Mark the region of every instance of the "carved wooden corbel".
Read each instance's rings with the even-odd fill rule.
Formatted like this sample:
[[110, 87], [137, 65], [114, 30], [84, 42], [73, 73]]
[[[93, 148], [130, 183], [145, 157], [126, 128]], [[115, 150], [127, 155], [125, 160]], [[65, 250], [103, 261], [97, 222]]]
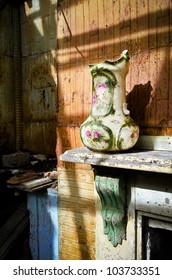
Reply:
[[124, 183], [123, 178], [119, 177], [114, 178], [110, 176], [107, 177], [99, 175], [95, 175], [95, 183], [96, 189], [101, 201], [102, 209], [101, 211], [103, 220], [104, 228], [104, 234], [108, 235], [108, 240], [112, 243], [115, 248], [117, 245], [122, 243], [122, 240], [126, 239], [126, 189]]

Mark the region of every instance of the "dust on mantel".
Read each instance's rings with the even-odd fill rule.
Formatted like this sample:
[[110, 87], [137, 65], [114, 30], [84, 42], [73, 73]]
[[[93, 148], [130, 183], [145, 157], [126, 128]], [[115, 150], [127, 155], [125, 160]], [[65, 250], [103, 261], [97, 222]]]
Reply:
[[[87, 164], [101, 166], [105, 166], [110, 167], [127, 169], [145, 171], [172, 174], [172, 151], [171, 149], [172, 137], [160, 137], [162, 136], [154, 137], [149, 136], [145, 137], [146, 136], [142, 137], [136, 148], [121, 152], [109, 153], [102, 153], [94, 152], [86, 148], [86, 147], [69, 150], [65, 152], [60, 156], [60, 160], [68, 162]], [[144, 147], [140, 148], [140, 143], [143, 144], [144, 139]]]

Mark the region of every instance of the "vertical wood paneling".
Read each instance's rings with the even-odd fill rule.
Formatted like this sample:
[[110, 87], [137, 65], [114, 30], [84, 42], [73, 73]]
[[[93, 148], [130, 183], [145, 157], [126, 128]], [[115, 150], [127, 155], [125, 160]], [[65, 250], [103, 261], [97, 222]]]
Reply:
[[[172, 48], [171, 44], [172, 40], [172, 2], [171, 0], [169, 6], [170, 10], [169, 15], [170, 17], [169, 32], [170, 30], [169, 39], [170, 44], [169, 49], [170, 54], [169, 61], [169, 67], [170, 65], [169, 72], [169, 101], [169, 127], [172, 127], [172, 93], [171, 95], [172, 89], [172, 78], [171, 80], [172, 74]], [[170, 131], [172, 135], [172, 130], [170, 130]]]
[[[171, 41], [170, 22], [172, 18], [169, 9], [172, 5], [170, 0], [86, 0], [73, 1], [65, 0], [60, 2], [61, 9], [58, 8], [58, 48], [57, 52], [58, 72], [58, 94], [59, 98], [57, 120], [57, 130], [58, 134], [57, 141], [57, 152], [58, 156], [66, 150], [83, 146], [80, 137], [80, 125], [87, 118], [90, 113], [92, 102], [92, 81], [89, 69], [89, 65], [106, 60], [112, 60], [118, 58], [121, 51], [128, 48], [130, 55], [130, 69], [126, 80], [127, 102], [133, 118], [139, 124], [141, 133], [142, 134], [158, 135], [171, 134], [172, 120], [172, 83], [170, 79], [172, 72], [170, 48]], [[62, 258], [79, 259], [89, 257], [94, 259], [94, 253], [92, 240], [94, 240], [94, 223], [91, 223], [86, 230], [79, 230], [79, 221], [76, 213], [70, 220], [71, 236], [70, 240], [69, 235], [66, 231], [66, 226], [63, 220], [65, 208], [61, 213], [62, 216], [60, 224], [61, 228], [61, 254]], [[89, 166], [69, 163], [62, 163], [59, 159], [60, 172], [70, 169], [76, 176], [76, 169], [81, 170], [86, 173]], [[74, 193], [69, 193], [71, 210], [68, 209], [70, 216], [75, 204]], [[87, 246], [83, 245], [83, 239], [85, 235], [89, 236]], [[68, 185], [69, 188], [78, 183], [76, 177], [72, 183]], [[87, 215], [81, 211], [80, 215], [87, 219]], [[82, 189], [85, 184], [84, 179], [82, 184], [78, 186]], [[60, 203], [62, 207], [67, 207], [64, 201]], [[90, 236], [87, 234], [90, 228], [92, 232]], [[71, 246], [71, 247], [66, 246], [71, 241]], [[60, 178], [63, 186], [63, 177]], [[82, 205], [84, 210], [84, 201]]]
[[72, 67], [70, 70], [71, 74], [71, 105], [70, 103], [71, 111], [70, 120], [69, 122], [71, 126], [76, 126], [77, 110], [78, 110], [76, 102], [77, 102], [77, 98], [79, 98], [79, 96], [77, 96], [76, 91], [76, 69]]
[[83, 33], [84, 37], [84, 55], [85, 59], [89, 59], [89, 0], [85, 0], [83, 3], [83, 9], [84, 25], [84, 35]]
[[123, 51], [125, 49], [129, 49], [130, 47], [130, 0], [124, 0], [120, 1], [120, 36], [121, 46], [120, 51]]
[[[70, 96], [71, 88], [71, 73], [70, 69], [66, 69], [62, 71], [61, 72], [59, 68], [59, 92], [58, 90], [59, 98], [59, 110], [60, 110], [59, 114], [61, 114], [62, 118], [61, 117], [59, 125], [69, 124], [70, 123], [71, 107], [71, 94]], [[69, 94], [66, 94], [67, 93]]]
[[162, 126], [166, 126], [167, 122], [168, 110], [168, 101], [166, 100], [158, 100], [157, 102], [156, 113], [157, 111], [156, 116], [156, 122], [158, 125], [164, 127]]
[[170, 57], [169, 64], [170, 68], [168, 69], [170, 69], [169, 74], [169, 78], [170, 76], [169, 81], [169, 126], [172, 127], [172, 93], [171, 95], [172, 91], [172, 78], [171, 80], [172, 74], [172, 46], [170, 46]]
[[169, 41], [171, 45], [172, 39], [172, 1], [170, 1], [169, 6], [169, 14], [170, 18], [169, 27], [170, 34], [169, 35]]
[[77, 1], [76, 10], [76, 46], [78, 51], [77, 52], [76, 60], [82, 62], [82, 61], [84, 57], [84, 37], [83, 35], [85, 31], [84, 28], [84, 16], [83, 1]]
[[168, 81], [170, 77], [169, 76], [169, 48], [167, 47], [163, 47], [158, 50], [158, 59], [157, 63], [158, 67], [158, 80], [157, 82], [158, 86], [158, 90], [156, 94], [157, 101], [158, 100], [168, 99], [169, 92]]
[[157, 43], [158, 47], [160, 47], [167, 46], [169, 43], [169, 20], [168, 15], [166, 16], [161, 18], [157, 18]]
[[[55, 125], [56, 127], [57, 91], [57, 81], [56, 56], [55, 56], [57, 48], [57, 10], [56, 1], [52, 0], [51, 1], [45, 0], [47, 1], [32, 1], [32, 5], [26, 1], [20, 6], [21, 24], [21, 41], [22, 85], [22, 90], [23, 96], [22, 100], [23, 112], [23, 137], [24, 139], [23, 148], [31, 151], [50, 154], [54, 154], [56, 142]], [[58, 36], [61, 37], [62, 30], [64, 25], [63, 18], [59, 16], [58, 21], [61, 27], [61, 34], [58, 28]], [[60, 41], [60, 49], [64, 52], [64, 42]], [[61, 60], [62, 55], [60, 57]]]
[[87, 171], [79, 169], [66, 169], [62, 168], [64, 169], [59, 169], [59, 184], [60, 186], [58, 194], [60, 198], [59, 203], [59, 215], [60, 237], [60, 259], [95, 259], [95, 221], [94, 198], [94, 190], [92, 184], [93, 180], [93, 176], [92, 171]]
[[114, 19], [113, 17], [114, 27], [114, 39], [115, 49], [114, 53], [115, 55], [119, 55], [120, 53], [120, 25], [119, 27], [120, 19], [120, 1], [113, 1]]
[[86, 120], [91, 110], [92, 100], [92, 84], [91, 75], [89, 69], [89, 67], [87, 63], [85, 63], [84, 66], [84, 81], [86, 81], [87, 82], [83, 83], [83, 93], [84, 103], [83, 118], [84, 122]]
[[[104, 39], [105, 47], [105, 55], [106, 59], [110, 59], [111, 60], [114, 54], [114, 33], [113, 24], [114, 26], [113, 19], [114, 15], [113, 14], [113, 1], [104, 1], [104, 19], [105, 23], [104, 27], [105, 33]], [[102, 19], [103, 21], [103, 18]]]
[[[137, 3], [137, 23], [138, 41], [138, 45], [139, 51], [137, 56], [138, 66], [137, 64], [138, 74], [138, 89], [137, 100], [133, 109], [134, 112], [137, 112], [136, 120], [138, 120], [139, 125], [145, 126], [147, 122], [146, 117], [146, 109], [149, 101], [149, 97], [146, 91], [148, 90], [149, 72], [149, 61], [148, 40], [148, 1], [144, 0], [138, 0]], [[136, 106], [137, 103], [137, 107]]]
[[146, 0], [137, 0], [137, 7], [138, 27], [138, 31], [139, 43], [139, 47], [140, 49], [144, 49], [148, 48], [148, 14], [148, 1]]
[[168, 59], [169, 59], [168, 54], [168, 48], [160, 48], [158, 51], [158, 77], [157, 86], [158, 84], [156, 96], [157, 101], [156, 116], [156, 124], [160, 126], [167, 126], [168, 106], [168, 102], [167, 97], [168, 99], [168, 89], [169, 91], [168, 84]]
[[131, 25], [130, 42], [130, 49], [132, 53], [134, 53], [138, 51], [138, 40], [137, 35], [138, 37], [138, 32], [137, 28], [138, 30], [137, 19], [137, 1], [135, 0], [131, 1], [130, 2], [130, 11]]
[[[103, 1], [98, 1], [98, 18], [99, 32], [98, 30], [99, 34], [99, 42], [98, 51], [99, 53], [98, 52], [99, 59], [104, 58], [105, 54], [105, 34], [104, 30], [105, 24], [105, 16], [104, 18], [105, 12], [104, 1], [102, 0]], [[105, 2], [107, 2], [106, 0]]]
[[[61, 33], [64, 51], [62, 59], [64, 60], [63, 65], [65, 61], [65, 63], [69, 63], [71, 59], [70, 52], [71, 54], [71, 46], [73, 38], [72, 35], [70, 28], [71, 17], [70, 8], [70, 1], [68, 0], [69, 1], [65, 1], [63, 6], [59, 6], [61, 7], [61, 11], [63, 19], [62, 30], [61, 29], [62, 35]], [[58, 28], [57, 29], [58, 31]]]
[[[72, 77], [70, 90], [66, 82], [64, 93], [68, 99], [73, 101], [70, 106], [68, 100], [63, 111], [64, 115], [69, 115], [70, 110], [70, 118], [72, 125], [77, 125], [83, 121], [82, 115], [85, 119], [89, 112], [87, 108], [91, 105], [90, 82], [90, 74], [87, 68], [83, 71], [77, 71], [77, 82], [79, 77], [81, 83], [85, 85], [83, 91], [84, 99], [78, 93], [75, 93], [76, 83], [76, 77], [72, 72], [77, 62], [82, 62], [86, 65], [98, 58], [101, 61], [111, 56], [115, 57], [119, 56], [120, 51], [125, 48], [129, 48], [131, 59], [131, 63], [130, 72], [127, 78], [127, 91], [131, 92], [135, 86], [144, 85], [150, 81], [151, 94], [145, 109], [146, 113], [141, 120], [140, 124], [149, 127], [160, 125], [156, 121], [156, 104], [157, 100], [161, 100], [160, 95], [167, 96], [168, 88], [164, 83], [169, 78], [169, 51], [167, 48], [165, 54], [161, 49], [169, 44], [169, 40], [171, 36], [169, 24], [171, 19], [169, 9], [170, 1], [150, 0], [152, 1], [141, 0], [129, 1], [88, 1], [90, 0], [71, 2], [66, 0], [60, 3], [64, 14], [58, 12], [58, 36], [59, 42], [58, 61], [63, 62], [63, 69], [71, 67], [67, 75]], [[137, 102], [132, 101], [133, 110], [137, 110]], [[85, 109], [78, 108], [81, 100]], [[63, 123], [63, 116], [60, 114], [59, 122]], [[148, 100], [141, 95], [144, 100], [143, 104]], [[88, 81], [89, 86], [85, 82], [85, 76]], [[138, 86], [138, 94], [140, 94], [140, 90]], [[63, 102], [60, 103], [63, 108]], [[77, 108], [80, 111], [76, 113]]]
[[76, 118], [76, 124], [78, 124], [78, 128], [80, 125], [81, 120], [82, 122], [84, 121], [83, 116], [84, 107], [80, 104], [84, 104], [84, 83], [79, 82], [82, 81], [84, 81], [84, 72], [83, 65], [78, 65], [77, 69], [76, 70], [76, 97], [77, 95], [76, 108], [77, 115]]
[[155, 116], [156, 112], [156, 96], [157, 90], [158, 84], [157, 86], [158, 76], [157, 58], [157, 50], [155, 49], [151, 51], [149, 57], [149, 63], [150, 67], [149, 72], [150, 90], [150, 98], [149, 103], [147, 107], [147, 124], [149, 124], [149, 126], [153, 126], [155, 124], [155, 120], [153, 116]]
[[[67, 60], [67, 64], [70, 63], [72, 63], [72, 58], [73, 42], [73, 35], [71, 29], [71, 15], [70, 8], [71, 10], [70, 4], [70, 0], [68, 0], [64, 2], [63, 5], [61, 5], [59, 4], [64, 14], [63, 16], [65, 20], [66, 30], [67, 28], [66, 39], [66, 46], [67, 46], [65, 51], [66, 51]], [[57, 28], [58, 30], [58, 25]]]
[[14, 81], [13, 79], [14, 75], [13, 70], [14, 72], [13, 57], [13, 28], [11, 16], [12, 14], [11, 6], [7, 5], [4, 9], [0, 11], [0, 153], [6, 153], [15, 150], [15, 114], [14, 91]]
[[[76, 50], [76, 34], [77, 36], [76, 31], [76, 9], [75, 5], [70, 5], [70, 26], [69, 24], [70, 31], [72, 35], [71, 39], [71, 43], [70, 56], [68, 57], [68, 61], [70, 57], [71, 63], [74, 62], [75, 64], [77, 55]], [[63, 3], [61, 4], [62, 6], [63, 8]]]
[[98, 29], [98, 9], [97, 0], [91, 0], [93, 1], [89, 1], [89, 28], [90, 28], [89, 32], [90, 38], [89, 36], [90, 50], [90, 58], [93, 59], [97, 59], [98, 57], [98, 40], [99, 36]]
[[157, 30], [156, 25], [156, 18], [157, 8], [156, 1], [148, 1], [148, 5], [149, 13], [148, 15], [149, 19], [149, 31], [148, 29], [149, 35], [149, 48], [152, 49], [156, 47], [157, 45], [156, 34]]

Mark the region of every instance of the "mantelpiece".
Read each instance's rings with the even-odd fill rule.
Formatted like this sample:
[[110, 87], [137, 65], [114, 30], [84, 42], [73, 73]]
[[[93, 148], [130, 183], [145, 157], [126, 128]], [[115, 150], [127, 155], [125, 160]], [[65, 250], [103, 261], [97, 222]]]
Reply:
[[80, 148], [68, 150], [63, 154], [61, 155], [60, 159], [63, 161], [94, 165], [128, 169], [146, 171], [164, 173], [172, 174], [172, 151], [166, 151], [144, 150], [139, 150], [133, 149], [129, 151], [120, 153], [99, 153], [93, 152], [88, 149], [84, 147], [85, 148]]
[[93, 152], [86, 148], [81, 148], [69, 150], [62, 154], [60, 158], [63, 161], [86, 164], [94, 166], [95, 174], [95, 187], [100, 198], [102, 207], [101, 211], [104, 227], [104, 232], [108, 237], [114, 247], [122, 243], [122, 241], [126, 236], [126, 226], [127, 222], [126, 215], [127, 211], [125, 177], [122, 175], [121, 170], [143, 171], [157, 173], [172, 174], [172, 158], [171, 137], [150, 137], [142, 136], [140, 139], [136, 148], [124, 152], [112, 153], [101, 153]]

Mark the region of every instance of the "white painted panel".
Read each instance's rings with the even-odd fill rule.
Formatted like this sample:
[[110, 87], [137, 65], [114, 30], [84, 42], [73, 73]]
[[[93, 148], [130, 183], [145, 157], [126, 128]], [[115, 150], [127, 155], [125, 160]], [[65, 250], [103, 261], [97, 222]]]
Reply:
[[135, 147], [141, 149], [155, 150], [159, 150], [172, 151], [172, 137], [170, 136], [157, 136], [141, 135], [139, 138], [137, 143]]
[[156, 219], [151, 219], [150, 217], [149, 222], [149, 227], [162, 229], [172, 231], [172, 223], [169, 223], [165, 221], [161, 221]]
[[139, 210], [147, 212], [170, 217], [172, 216], [172, 193], [148, 189], [138, 188], [136, 188], [136, 209]]

